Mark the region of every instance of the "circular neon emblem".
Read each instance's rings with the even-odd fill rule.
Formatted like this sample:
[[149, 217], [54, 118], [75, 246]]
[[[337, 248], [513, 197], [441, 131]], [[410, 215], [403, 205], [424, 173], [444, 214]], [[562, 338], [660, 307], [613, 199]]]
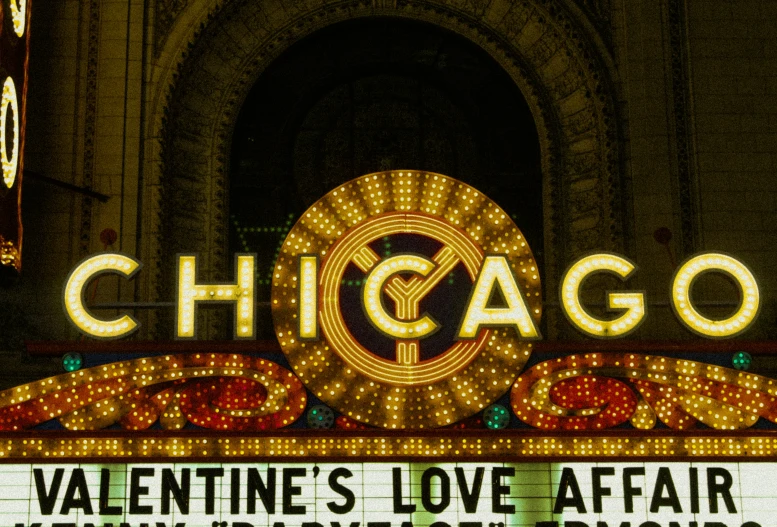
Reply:
[[370, 174], [339, 186], [308, 209], [287, 235], [276, 263], [271, 299], [277, 338], [295, 373], [317, 397], [349, 417], [368, 424], [389, 428], [422, 428], [448, 425], [486, 408], [508, 390], [529, 357], [541, 313], [540, 280], [533, 254], [518, 228], [501, 208], [473, 187], [443, 175], [405, 171]]

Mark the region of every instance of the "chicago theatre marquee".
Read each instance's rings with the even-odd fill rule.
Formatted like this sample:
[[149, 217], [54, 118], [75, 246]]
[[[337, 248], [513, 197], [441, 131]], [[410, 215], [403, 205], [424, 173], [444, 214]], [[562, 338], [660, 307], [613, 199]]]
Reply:
[[[438, 173], [399, 171], [365, 175], [338, 186], [308, 208], [286, 234], [274, 265], [270, 300], [275, 334], [285, 357], [284, 366], [259, 355], [216, 351], [233, 345], [214, 344], [211, 351], [168, 353], [81, 369], [0, 392], [0, 424], [6, 432], [2, 456], [9, 462], [2, 508], [24, 503], [24, 512], [5, 514], [16, 524], [95, 525], [93, 520], [162, 525], [374, 525], [550, 525], [687, 523], [761, 525], [772, 472], [762, 470], [774, 451], [772, 433], [747, 431], [760, 420], [777, 420], [777, 394], [772, 379], [694, 360], [636, 353], [573, 353], [525, 367], [541, 339], [542, 292], [537, 262], [520, 229], [494, 201], [469, 185]], [[755, 277], [740, 260], [724, 253], [697, 253], [679, 266], [671, 282], [672, 306], [679, 321], [703, 338], [727, 338], [746, 331], [758, 313], [760, 297]], [[647, 315], [644, 291], [607, 292], [607, 317], [596, 316], [580, 302], [581, 289], [589, 278], [604, 273], [626, 282], [637, 269], [635, 263], [616, 253], [594, 253], [578, 259], [563, 273], [558, 298], [568, 322], [590, 338], [619, 339], [637, 328]], [[175, 336], [186, 342], [197, 338], [197, 311], [210, 304], [225, 304], [233, 311], [235, 342], [251, 342], [256, 332], [256, 255], [236, 253], [233, 282], [205, 284], [198, 279], [197, 255], [178, 255]], [[106, 272], [134, 279], [142, 263], [126, 254], [106, 252], [89, 256], [72, 270], [62, 293], [68, 320], [92, 339], [119, 339], [140, 329], [137, 320], [127, 314], [108, 319], [94, 315], [84, 303], [88, 284]], [[707, 273], [723, 273], [740, 291], [737, 308], [726, 318], [710, 318], [699, 311], [690, 295], [695, 281]], [[33, 427], [55, 419], [64, 429], [59, 432], [35, 432]], [[388, 258], [377, 251], [389, 241], [394, 249]], [[306, 419], [309, 430], [292, 426]]]
[[[625, 122], [616, 76], [633, 83], [620, 62], [624, 36], [603, 2], [332, 2], [323, 7], [314, 2], [129, 2], [120, 15], [105, 2], [80, 3], [84, 57], [97, 84], [85, 83], [83, 159], [82, 179], [59, 187], [79, 195], [67, 211], [82, 218], [77, 245], [50, 266], [66, 266], [60, 282], [35, 277], [36, 218], [53, 212], [24, 207], [32, 226], [22, 264], [21, 219], [30, 2], [4, 0], [0, 56], [5, 81], [0, 108], [0, 146], [6, 190], [0, 192], [2, 265], [21, 274], [20, 299], [57, 295], [47, 317], [66, 326], [59, 338], [26, 342], [29, 355], [62, 355], [63, 372], [0, 390], [0, 525], [19, 527], [173, 526], [180, 527], [686, 527], [767, 527], [777, 518], [777, 377], [749, 371], [754, 356], [773, 353], [774, 343], [752, 337], [774, 297], [761, 259], [731, 244], [712, 249], [700, 242], [702, 210], [687, 113], [673, 107], [674, 177], [649, 198], [639, 192], [638, 123]], [[101, 56], [115, 58], [100, 38], [115, 20], [123, 21], [124, 85], [120, 191], [98, 182], [112, 148], [100, 134]], [[697, 26], [676, 22], [692, 15], [683, 2], [667, 0], [668, 50]], [[668, 56], [668, 93], [685, 101], [687, 54]], [[137, 47], [140, 66], [139, 136], [132, 139], [131, 55]], [[31, 124], [33, 176], [50, 184], [33, 152], [43, 136]], [[665, 197], [677, 206], [667, 217], [650, 215]], [[658, 218], [672, 226], [651, 223], [648, 238], [635, 222]]]

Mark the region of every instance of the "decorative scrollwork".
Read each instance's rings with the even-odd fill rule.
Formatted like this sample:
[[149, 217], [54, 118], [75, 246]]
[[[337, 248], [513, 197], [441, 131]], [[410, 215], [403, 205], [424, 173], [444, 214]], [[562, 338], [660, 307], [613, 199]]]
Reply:
[[0, 392], [0, 430], [19, 430], [29, 428], [52, 419], [58, 419], [65, 428], [72, 430], [94, 430], [108, 427], [117, 423], [125, 430], [145, 430], [158, 421], [164, 429], [180, 429], [188, 422], [206, 428], [225, 430], [272, 430], [290, 425], [303, 413], [306, 403], [306, 394], [300, 381], [288, 370], [268, 360], [240, 355], [218, 354], [195, 354], [191, 355], [168, 355], [108, 364], [53, 377]]
[[760, 376], [718, 366], [682, 359], [632, 354], [587, 354], [571, 356], [541, 363], [528, 370], [515, 381], [511, 393], [511, 402], [514, 413], [524, 422], [538, 428], [550, 430], [593, 430], [609, 428], [630, 421], [635, 428], [650, 429], [659, 421], [676, 430], [692, 428], [699, 422], [718, 430], [736, 430], [751, 427], [762, 417], [777, 423], [777, 381]]

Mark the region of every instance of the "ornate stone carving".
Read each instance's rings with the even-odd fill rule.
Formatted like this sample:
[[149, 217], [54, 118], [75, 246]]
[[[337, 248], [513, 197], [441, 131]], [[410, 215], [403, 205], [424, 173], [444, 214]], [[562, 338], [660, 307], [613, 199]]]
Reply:
[[701, 230], [698, 218], [699, 212], [698, 179], [695, 151], [691, 144], [692, 130], [691, 85], [688, 74], [688, 41], [684, 0], [668, 0], [668, 17], [672, 100], [671, 101], [673, 117], [674, 141], [677, 167], [676, 174], [679, 199], [680, 225], [681, 229], [680, 238], [683, 253], [687, 256], [697, 251], [701, 245]]
[[[158, 262], [172, 262], [174, 253], [197, 251], [203, 255], [201, 280], [222, 280], [230, 266], [224, 253], [227, 238], [226, 195], [230, 134], [243, 100], [262, 71], [291, 44], [322, 27], [347, 19], [388, 15], [438, 24], [471, 40], [488, 52], [520, 86], [537, 122], [542, 153], [542, 170], [547, 182], [545, 186], [546, 282], [552, 291], [561, 271], [571, 259], [591, 249], [622, 251], [625, 224], [620, 183], [622, 172], [616, 103], [607, 54], [590, 30], [590, 22], [580, 22], [580, 11], [563, 0], [498, 1], [410, 0], [363, 2], [352, 0], [335, 0], [323, 5], [319, 2], [234, 0], [213, 14], [211, 21], [196, 36], [178, 69], [175, 85], [171, 87], [162, 137], [162, 195], [159, 221]], [[154, 273], [160, 297], [171, 297], [172, 267]]]
[[[84, 132], [84, 148], [82, 186], [86, 188], [92, 188], [94, 182], [95, 136], [95, 129], [97, 113], [97, 75], [99, 47], [100, 7], [100, 0], [90, 0], [89, 5], [89, 21], [87, 37], [87, 62], [85, 98]], [[92, 219], [92, 197], [81, 197], [81, 222], [79, 240], [80, 255], [84, 256], [89, 252], [91, 235]]]
[[610, 50], [612, 50], [612, 35], [610, 19], [612, 9], [611, 0], [577, 0], [577, 4], [591, 22], [605, 42]]
[[156, 0], [154, 24], [154, 49], [157, 55], [159, 53], [166, 38], [176, 19], [180, 14], [189, 4], [191, 0]]

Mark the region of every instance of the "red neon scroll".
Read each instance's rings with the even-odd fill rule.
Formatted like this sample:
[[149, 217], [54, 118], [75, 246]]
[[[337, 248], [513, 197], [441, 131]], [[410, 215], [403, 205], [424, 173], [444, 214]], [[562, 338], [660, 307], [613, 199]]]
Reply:
[[277, 429], [291, 424], [303, 413], [306, 403], [306, 393], [300, 381], [288, 370], [272, 362], [260, 358], [231, 354], [194, 354], [161, 356], [108, 364], [53, 377], [0, 392], [0, 430], [22, 430], [56, 418], [69, 430], [97, 430], [118, 423], [126, 430], [145, 430], [158, 421], [164, 429], [180, 429], [188, 422], [210, 429], [255, 431]]
[[652, 429], [658, 419], [672, 429], [688, 429], [700, 422], [718, 430], [736, 430], [750, 427], [762, 417], [777, 423], [777, 381], [765, 377], [723, 367], [681, 359], [633, 354], [594, 354], [567, 357], [541, 363], [524, 372], [515, 382], [511, 392], [511, 404], [514, 412], [523, 421], [537, 428], [551, 430], [592, 430], [608, 428], [629, 421], [637, 429]]

